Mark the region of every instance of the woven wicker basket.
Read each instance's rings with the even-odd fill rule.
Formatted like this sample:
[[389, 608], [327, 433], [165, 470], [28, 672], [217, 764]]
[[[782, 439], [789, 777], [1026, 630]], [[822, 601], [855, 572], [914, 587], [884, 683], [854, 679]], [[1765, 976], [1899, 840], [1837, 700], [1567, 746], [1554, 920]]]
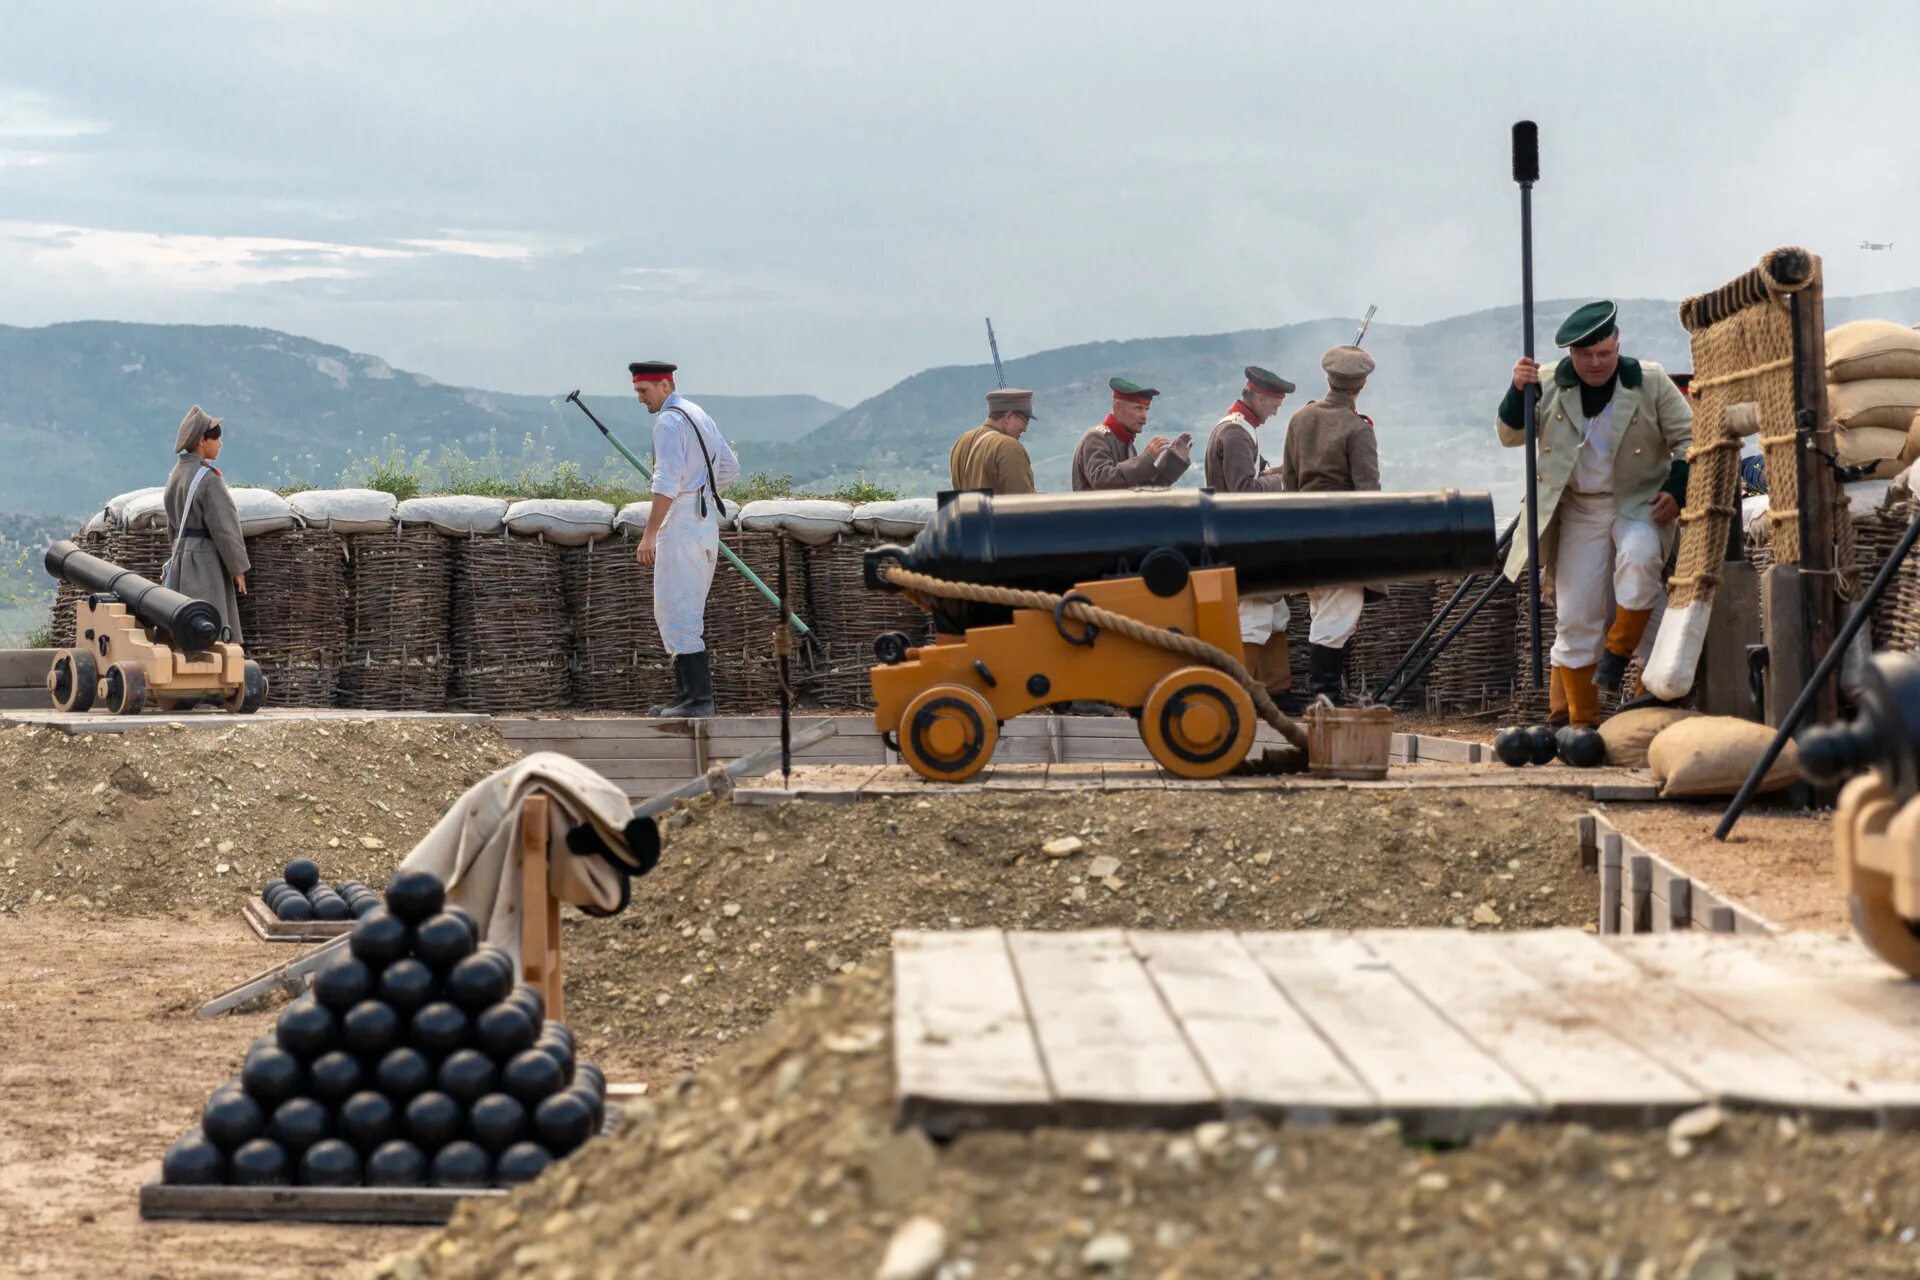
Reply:
[[247, 656], [258, 662], [269, 680], [269, 705], [281, 707], [329, 707], [337, 700], [340, 666], [346, 657], [351, 603], [347, 585], [346, 547], [342, 536], [324, 530], [295, 527], [248, 538], [248, 592], [238, 598]]
[[428, 527], [346, 537], [350, 604], [347, 658], [338, 674], [340, 705], [358, 709], [444, 710], [449, 704], [450, 612], [453, 542]]
[[653, 567], [635, 562], [636, 538], [623, 536], [566, 549], [562, 559], [562, 584], [569, 626], [572, 705], [583, 710], [643, 714], [674, 699], [672, 664], [654, 623], [652, 604]]
[[454, 704], [463, 710], [493, 714], [557, 710], [567, 706], [569, 629], [562, 587], [563, 548], [539, 538], [506, 533], [456, 541], [453, 562], [451, 612], [452, 628], [450, 693]]
[[901, 595], [867, 589], [863, 576], [864, 554], [884, 540], [841, 538], [827, 544], [804, 547], [805, 596], [818, 641], [806, 678], [806, 690], [822, 708], [837, 710], [872, 710], [871, 670], [875, 660], [874, 639], [884, 632], [897, 631], [907, 635], [910, 646], [929, 643], [933, 636], [931, 616], [914, 607]]

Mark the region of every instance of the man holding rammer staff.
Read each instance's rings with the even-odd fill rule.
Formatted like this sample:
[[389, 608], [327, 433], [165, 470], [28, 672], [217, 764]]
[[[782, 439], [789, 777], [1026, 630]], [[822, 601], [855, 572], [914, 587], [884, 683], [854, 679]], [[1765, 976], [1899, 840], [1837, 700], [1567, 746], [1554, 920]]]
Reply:
[[[1568, 359], [1544, 366], [1522, 357], [1498, 410], [1497, 437], [1508, 448], [1524, 445], [1524, 396], [1539, 390], [1537, 492], [1541, 581], [1555, 603], [1556, 632], [1551, 652], [1551, 725], [1597, 726], [1600, 689], [1618, 689], [1661, 593], [1667, 531], [1680, 513], [1686, 489], [1692, 414], [1686, 398], [1658, 364], [1621, 355], [1615, 303], [1603, 300], [1576, 309], [1556, 331], [1555, 344], [1569, 350]], [[1516, 538], [1505, 570], [1516, 581], [1526, 572], [1527, 547], [1524, 538]]]

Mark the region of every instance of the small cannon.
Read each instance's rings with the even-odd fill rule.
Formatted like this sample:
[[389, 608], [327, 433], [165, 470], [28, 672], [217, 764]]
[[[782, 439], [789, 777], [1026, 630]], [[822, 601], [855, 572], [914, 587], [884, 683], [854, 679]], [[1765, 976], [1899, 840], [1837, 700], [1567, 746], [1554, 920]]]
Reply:
[[246, 657], [241, 646], [223, 638], [224, 628], [216, 605], [183, 595], [83, 551], [68, 539], [49, 546], [44, 559], [47, 572], [86, 591], [75, 603], [75, 647], [56, 653], [46, 681], [55, 708], [62, 711], [87, 712], [98, 700], [117, 715], [138, 713], [151, 697], [163, 710], [214, 697], [230, 712], [253, 713], [264, 703], [269, 685], [258, 663]]
[[[865, 556], [865, 583], [873, 590], [905, 590], [936, 618], [936, 643], [912, 649], [898, 632], [878, 637], [872, 678], [876, 726], [913, 769], [931, 780], [960, 781], [975, 775], [991, 758], [1003, 720], [1057, 701], [1100, 701], [1127, 708], [1154, 760], [1181, 777], [1212, 778], [1236, 768], [1253, 744], [1256, 714], [1253, 698], [1228, 671], [1197, 657], [1073, 620], [1065, 602], [1075, 601], [1212, 646], [1240, 659], [1239, 594], [1376, 583], [1492, 569], [1497, 562], [1491, 498], [1451, 491], [1423, 494], [1228, 494], [1178, 489], [1161, 493], [1133, 491], [1005, 497], [963, 492], [942, 506], [909, 547], [877, 547]], [[993, 590], [971, 592], [973, 599], [914, 591], [899, 580], [899, 570], [969, 587], [1064, 594], [1053, 609], [1010, 605]]]

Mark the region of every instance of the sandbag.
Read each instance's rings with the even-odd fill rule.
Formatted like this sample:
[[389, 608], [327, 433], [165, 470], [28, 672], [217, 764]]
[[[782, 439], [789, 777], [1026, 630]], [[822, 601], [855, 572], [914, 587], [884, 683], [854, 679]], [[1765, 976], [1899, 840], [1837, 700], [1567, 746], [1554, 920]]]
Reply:
[[106, 531], [108, 524], [108, 516], [106, 510], [103, 508], [94, 512], [87, 520], [80, 531], [84, 534], [92, 534]]
[[132, 530], [166, 530], [169, 524], [164, 502], [164, 488], [142, 491], [121, 506], [118, 516], [118, 522], [121, 527]]
[[1856, 382], [1877, 379], [1920, 379], [1920, 331], [1882, 320], [1861, 320], [1845, 324], [1828, 331], [1824, 339], [1829, 383]]
[[935, 498], [927, 497], [863, 503], [853, 508], [852, 517], [854, 529], [859, 533], [888, 538], [910, 538], [916, 536], [934, 514], [937, 504]]
[[1850, 467], [1871, 464], [1871, 469], [1865, 473], [1865, 478], [1890, 480], [1905, 468], [1904, 454], [1909, 437], [1905, 431], [1878, 427], [1855, 427], [1835, 434], [1836, 456], [1840, 465]]
[[[637, 538], [644, 534], [651, 507], [651, 499], [630, 503], [622, 507], [614, 517], [613, 526], [616, 533], [625, 533]], [[722, 498], [722, 512], [719, 524], [722, 529], [734, 528], [741, 508], [739, 504]]]
[[395, 516], [403, 526], [424, 525], [449, 536], [481, 536], [500, 533], [510, 504], [506, 499], [475, 495], [435, 495], [409, 499], [398, 503]]
[[786, 500], [765, 500], [748, 503], [741, 511], [738, 526], [744, 530], [783, 532], [805, 544], [822, 545], [852, 530], [853, 507], [847, 503], [829, 500], [790, 499]]
[[[123, 493], [109, 499], [104, 508], [109, 525], [122, 528], [131, 527], [127, 521], [127, 507], [134, 502], [156, 497], [164, 493], [164, 486], [153, 486]], [[164, 506], [161, 510], [160, 525], [164, 527]]]
[[1606, 760], [1609, 765], [1624, 768], [1641, 768], [1647, 766], [1648, 746], [1661, 731], [1680, 720], [1699, 716], [1699, 712], [1684, 708], [1643, 707], [1619, 713], [1602, 722], [1598, 731], [1606, 747]]
[[597, 500], [535, 499], [513, 503], [507, 510], [504, 521], [506, 527], [519, 534], [536, 535], [561, 546], [578, 546], [612, 536], [615, 511], [611, 504]]
[[[1733, 717], [1703, 715], [1682, 719], [1657, 733], [1647, 748], [1648, 763], [1661, 787], [1662, 798], [1714, 797], [1731, 796], [1738, 791], [1771, 742], [1775, 732], [1764, 725]], [[1789, 741], [1759, 786], [1760, 793], [1782, 789], [1799, 778], [1796, 747]]]
[[1909, 429], [1916, 412], [1920, 412], [1920, 379], [1877, 378], [1863, 381], [1830, 384], [1828, 388], [1829, 414], [1836, 427], [1844, 432], [1866, 427], [1880, 427], [1905, 432]]
[[242, 536], [249, 537], [294, 528], [300, 523], [287, 499], [269, 489], [246, 487], [230, 488]]
[[291, 495], [288, 500], [294, 514], [308, 526], [345, 534], [383, 532], [392, 527], [398, 502], [393, 495], [382, 491], [359, 488], [311, 490]]

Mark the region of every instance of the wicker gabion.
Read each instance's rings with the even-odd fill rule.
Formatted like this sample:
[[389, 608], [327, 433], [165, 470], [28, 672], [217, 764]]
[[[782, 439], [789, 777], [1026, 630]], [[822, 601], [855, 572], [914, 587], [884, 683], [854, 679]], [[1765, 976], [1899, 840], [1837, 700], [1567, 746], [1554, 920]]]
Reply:
[[[777, 606], [723, 560], [715, 574], [708, 598], [704, 637], [710, 660], [717, 710], [724, 714], [764, 713], [777, 706], [780, 685], [772, 639], [781, 622]], [[798, 605], [801, 592], [799, 558], [781, 533], [756, 531], [725, 532], [722, 539], [765, 584], [777, 589], [782, 554], [788, 555], [789, 602]]]
[[874, 639], [885, 631], [906, 634], [910, 646], [930, 643], [933, 636], [931, 615], [913, 606], [902, 594], [870, 590], [863, 581], [864, 554], [883, 541], [843, 537], [830, 543], [803, 548], [804, 599], [817, 634], [815, 650], [807, 666], [806, 689], [822, 708], [834, 710], [870, 710], [874, 707], [870, 674], [875, 658]]
[[[83, 594], [82, 590], [63, 578], [59, 580], [53, 605], [50, 623], [51, 644], [55, 648], [73, 648], [75, 635], [74, 618], [74, 607]], [[75, 533], [71, 539], [82, 552], [106, 558], [109, 534], [103, 530]]]
[[568, 625], [562, 586], [563, 547], [540, 539], [503, 534], [456, 541], [452, 579], [452, 667], [450, 691], [453, 704], [463, 710], [495, 714], [564, 709], [568, 700]]
[[[1344, 677], [1350, 694], [1364, 693], [1369, 696], [1398, 664], [1429, 621], [1436, 607], [1434, 582], [1430, 579], [1389, 584], [1384, 590], [1387, 597], [1384, 601], [1369, 601], [1364, 607], [1356, 635], [1349, 645]], [[1424, 676], [1409, 688], [1407, 697], [1398, 705], [1419, 706], [1426, 686]]]
[[[1547, 686], [1533, 687], [1530, 683], [1530, 663], [1531, 626], [1528, 610], [1516, 597], [1514, 647], [1516, 655], [1514, 685], [1506, 716], [1508, 723], [1529, 724], [1544, 722], [1550, 713], [1550, 690]], [[1604, 716], [1614, 712], [1623, 700], [1635, 696], [1641, 663], [1636, 658], [1629, 666], [1619, 691], [1598, 690], [1600, 712]], [[1551, 680], [1551, 652], [1557, 631], [1557, 618], [1553, 600], [1543, 594], [1541, 605], [1543, 679]]]
[[116, 527], [108, 531], [105, 557], [109, 562], [155, 582], [161, 581], [172, 547], [171, 534], [164, 528], [133, 529]]
[[[1427, 710], [1438, 713], [1481, 714], [1506, 711], [1510, 703], [1517, 669], [1515, 635], [1517, 610], [1514, 584], [1503, 580], [1473, 620], [1457, 635], [1427, 671]], [[1486, 587], [1483, 575], [1439, 632], [1445, 634]], [[1435, 599], [1444, 602], [1458, 584], [1458, 579], [1442, 579], [1435, 584]]]
[[566, 549], [562, 558], [562, 586], [569, 626], [569, 658], [572, 705], [582, 710], [644, 714], [674, 698], [672, 666], [654, 623], [652, 603], [653, 568], [635, 561], [635, 538], [619, 537]]
[[283, 707], [329, 707], [337, 700], [340, 667], [347, 654], [350, 607], [344, 538], [329, 531], [296, 527], [248, 538], [248, 593], [238, 598], [247, 655], [259, 663], [269, 679], [271, 705]]
[[339, 672], [339, 705], [355, 709], [442, 710], [448, 706], [451, 638], [450, 609], [453, 543], [427, 527], [348, 536], [346, 542], [350, 606], [347, 657]]

